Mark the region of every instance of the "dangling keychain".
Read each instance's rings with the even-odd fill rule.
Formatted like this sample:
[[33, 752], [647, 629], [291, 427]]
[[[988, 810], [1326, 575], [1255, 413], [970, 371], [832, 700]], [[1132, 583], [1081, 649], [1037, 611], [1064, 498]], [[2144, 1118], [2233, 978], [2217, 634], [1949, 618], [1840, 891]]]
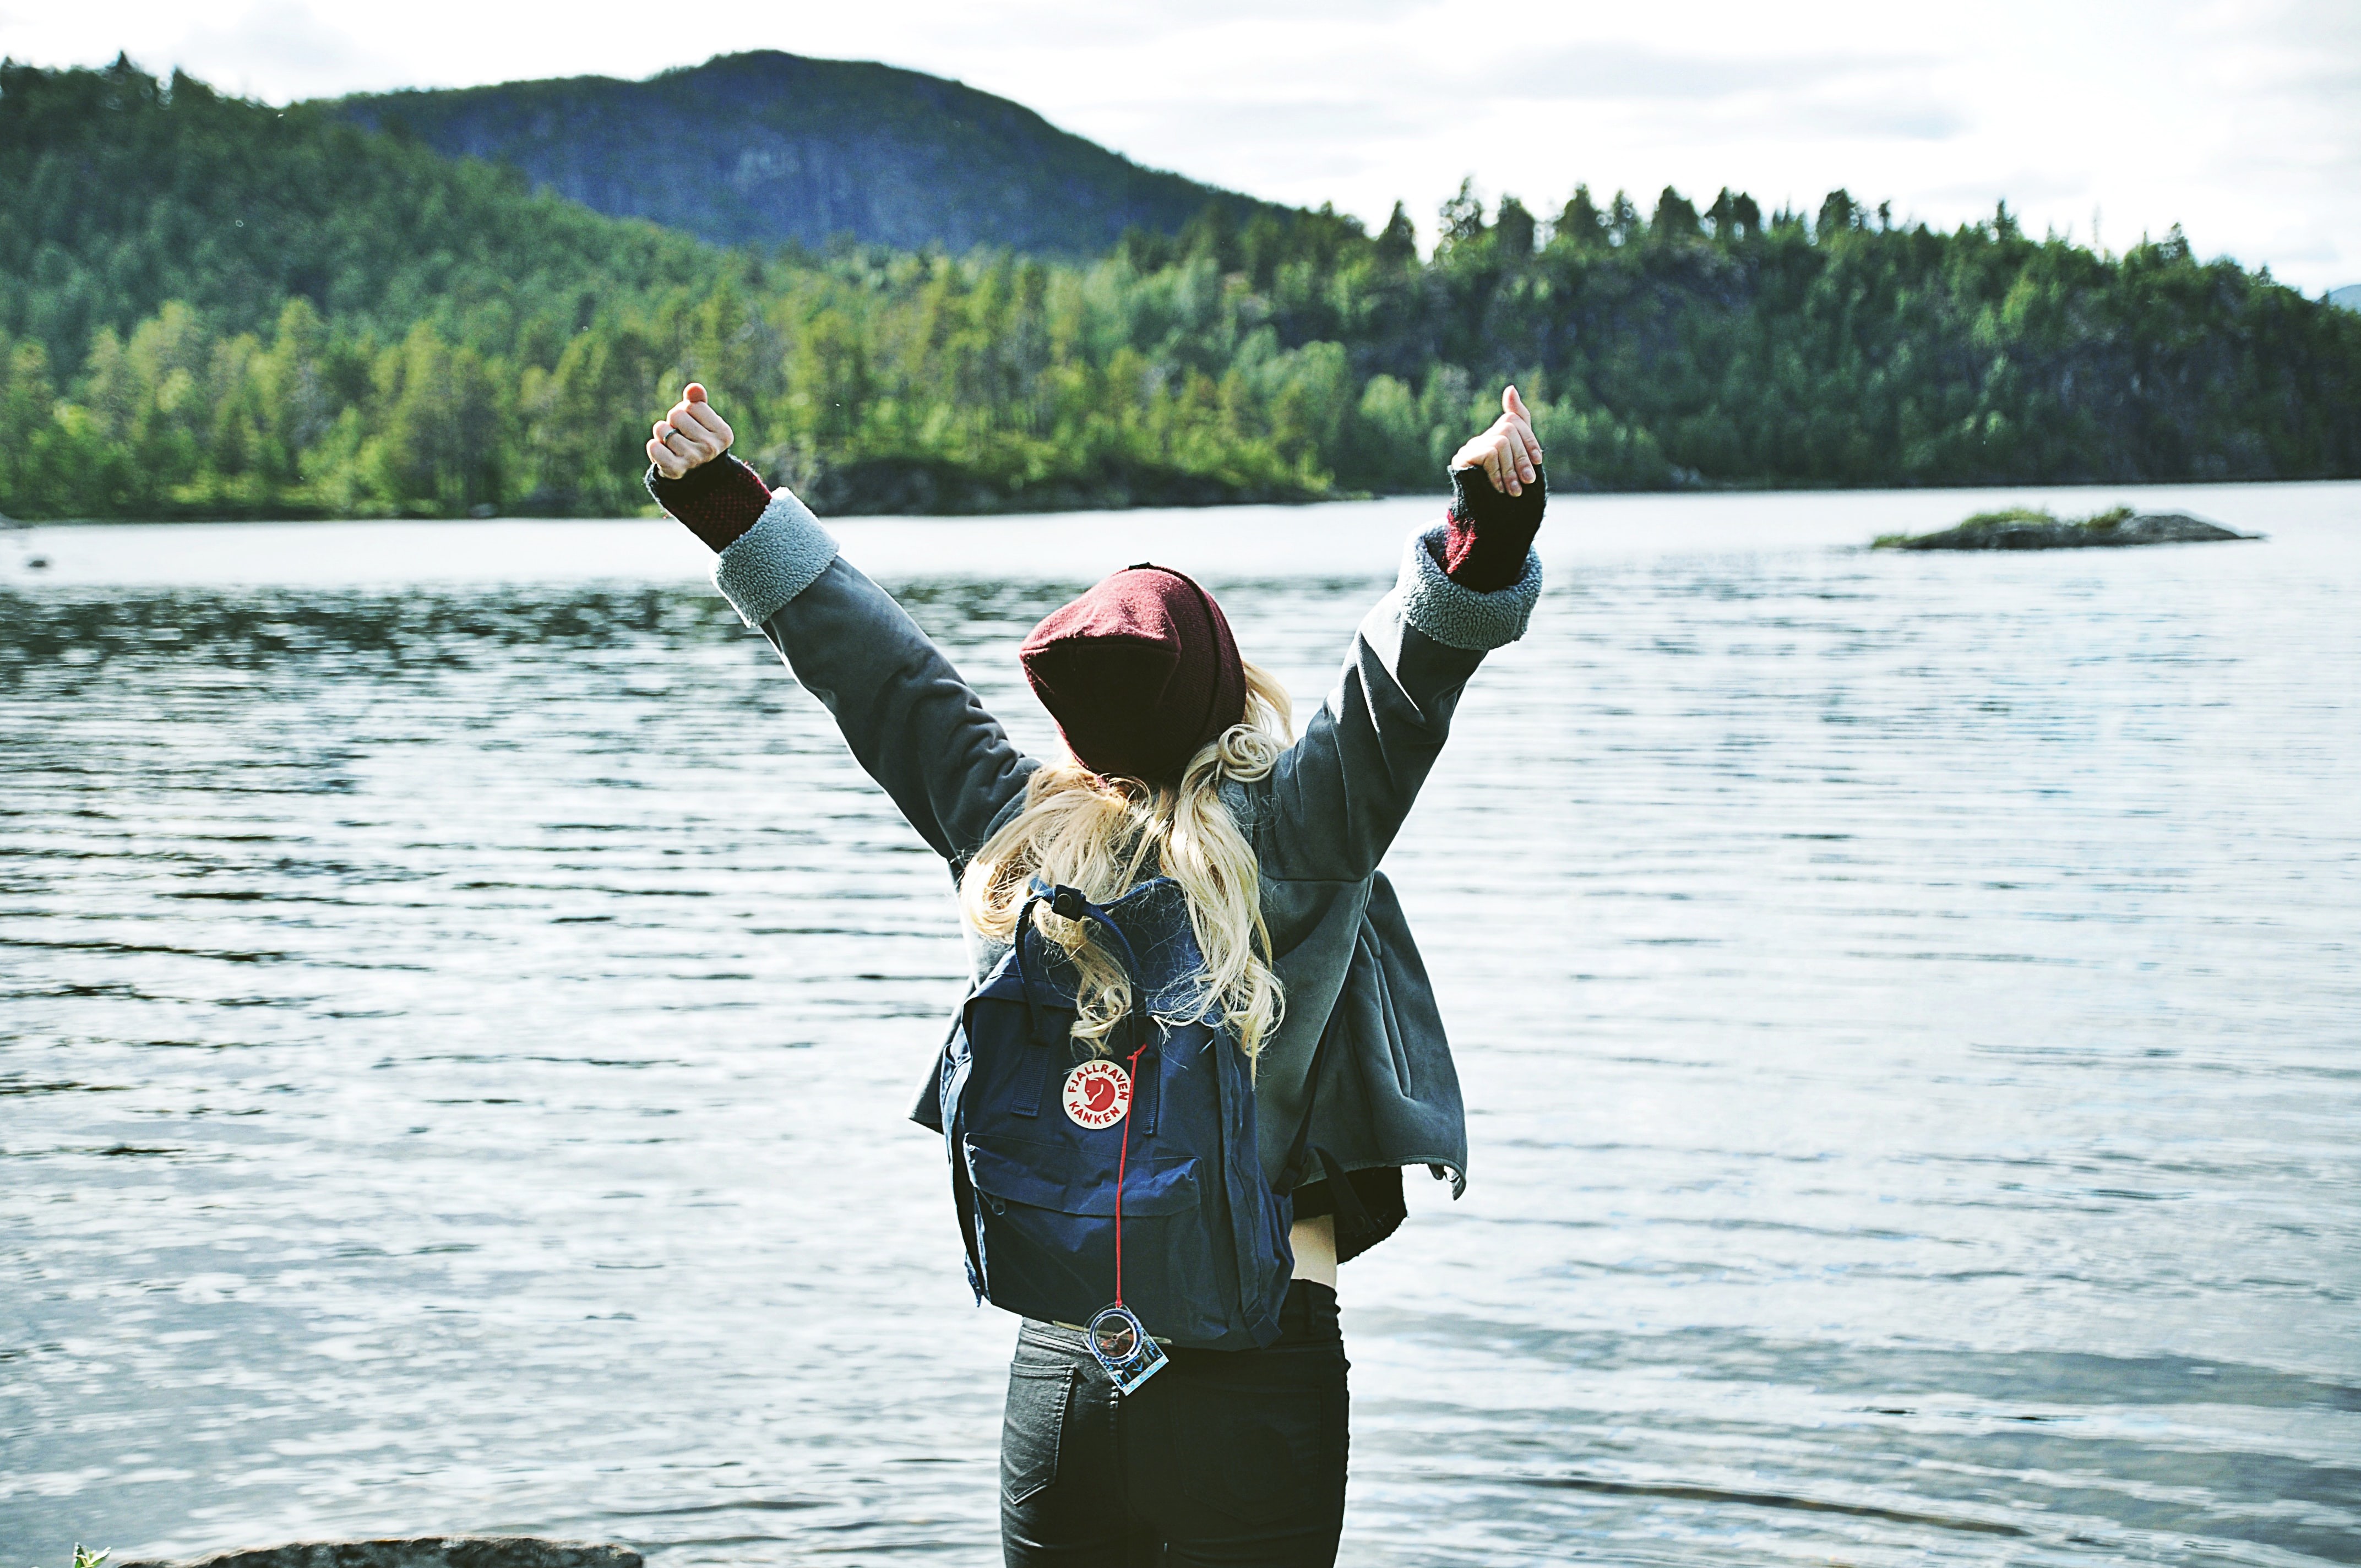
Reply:
[[[1090, 1349], [1107, 1374], [1117, 1396], [1129, 1395], [1169, 1363], [1164, 1350], [1123, 1299], [1123, 1199], [1131, 1117], [1124, 1116], [1115, 1206], [1115, 1299], [1093, 1316], [1086, 1332]], [[1145, 1039], [1129, 1058], [1130, 1080], [1136, 1082], [1140, 1056], [1148, 1049]]]
[[1119, 1302], [1102, 1309], [1091, 1321], [1087, 1331], [1091, 1351], [1106, 1372], [1118, 1396], [1131, 1393], [1169, 1363], [1162, 1346], [1148, 1332], [1135, 1313]]

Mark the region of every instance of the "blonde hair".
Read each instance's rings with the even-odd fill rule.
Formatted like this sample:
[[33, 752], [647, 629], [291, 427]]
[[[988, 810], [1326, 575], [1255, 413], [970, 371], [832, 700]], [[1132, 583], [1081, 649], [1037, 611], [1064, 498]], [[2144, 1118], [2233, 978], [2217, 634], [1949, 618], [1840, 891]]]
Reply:
[[[1032, 877], [1076, 888], [1094, 903], [1108, 904], [1145, 879], [1159, 874], [1172, 878], [1183, 894], [1204, 964], [1196, 993], [1172, 1023], [1216, 1014], [1252, 1063], [1284, 1011], [1281, 985], [1271, 969], [1254, 850], [1218, 793], [1225, 781], [1251, 782], [1267, 776], [1291, 739], [1291, 703], [1282, 685], [1257, 666], [1246, 662], [1246, 716], [1191, 758], [1176, 788], [1153, 786], [1135, 778], [1096, 775], [1070, 758], [1045, 762], [1027, 781], [1025, 806], [979, 850], [961, 875], [961, 914], [976, 931], [1001, 943], [1012, 943]], [[1089, 921], [1070, 921], [1052, 914], [1045, 901], [1035, 909], [1034, 927], [1069, 959], [1078, 975], [1076, 1039], [1093, 1057], [1113, 1054], [1112, 1032], [1131, 1006], [1131, 988], [1119, 962], [1099, 946]]]

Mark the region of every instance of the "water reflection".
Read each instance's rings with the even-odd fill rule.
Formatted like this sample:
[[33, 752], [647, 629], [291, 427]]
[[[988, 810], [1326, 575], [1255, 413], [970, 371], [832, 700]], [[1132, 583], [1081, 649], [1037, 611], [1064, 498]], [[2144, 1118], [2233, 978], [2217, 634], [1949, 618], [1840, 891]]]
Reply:
[[[1620, 1563], [2350, 1562], [2361, 1557], [2361, 1266], [2355, 718], [2361, 638], [2338, 598], [2361, 559], [2348, 533], [2294, 531], [2265, 549], [2037, 561], [1896, 562], [1816, 549], [1639, 554], [1558, 575], [1530, 641], [1489, 665], [1393, 865], [1455, 1027], [1475, 1123], [1471, 1194], [1455, 1209], [1414, 1182], [1412, 1223], [1344, 1278], [1356, 1406], [1348, 1562], [1411, 1565], [1593, 1556]], [[0, 600], [0, 1539], [30, 1563], [87, 1539], [145, 1553], [329, 1534], [523, 1530], [633, 1540], [669, 1563], [995, 1558], [993, 1455], [1006, 1321], [966, 1307], [935, 1148], [903, 1120], [961, 968], [944, 875], [846, 760], [826, 718], [704, 590], [594, 587], [154, 592], [69, 586]], [[904, 596], [1030, 745], [1047, 738], [1012, 657], [1022, 631], [1068, 590], [1061, 556], [1005, 581], [920, 581]], [[1311, 698], [1378, 582], [1320, 576], [1218, 584], [1246, 650]]]

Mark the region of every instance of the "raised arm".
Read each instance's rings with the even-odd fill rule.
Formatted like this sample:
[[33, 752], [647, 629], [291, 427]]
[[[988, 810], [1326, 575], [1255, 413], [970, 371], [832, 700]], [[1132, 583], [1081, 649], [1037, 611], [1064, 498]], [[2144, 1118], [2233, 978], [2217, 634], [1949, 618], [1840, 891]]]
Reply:
[[1272, 773], [1255, 828], [1266, 873], [1279, 879], [1358, 881], [1374, 870], [1397, 834], [1444, 742], [1460, 693], [1487, 652], [1521, 637], [1542, 587], [1541, 562], [1531, 547], [1547, 497], [1540, 450], [1518, 392], [1509, 388], [1499, 422], [1463, 448], [1452, 463], [1454, 499], [1444, 521], [1410, 539], [1396, 587], [1368, 612], [1357, 632], [1336, 685]]
[[830, 710], [855, 757], [931, 847], [960, 869], [1037, 764], [1018, 751], [943, 654], [888, 594], [839, 556], [835, 542], [791, 491], [772, 492], [747, 465], [725, 455], [733, 436], [694, 383], [649, 441], [649, 488], [661, 506], [718, 552], [714, 581], [747, 624], [763, 631], [805, 686]]

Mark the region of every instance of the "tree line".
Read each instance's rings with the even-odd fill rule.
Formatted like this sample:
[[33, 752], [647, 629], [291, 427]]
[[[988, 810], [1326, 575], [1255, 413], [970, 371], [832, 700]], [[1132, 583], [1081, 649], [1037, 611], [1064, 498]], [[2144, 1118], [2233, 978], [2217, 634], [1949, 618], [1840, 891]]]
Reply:
[[2227, 261], [2201, 261], [2177, 231], [2117, 256], [2023, 232], [2004, 206], [1987, 221], [1938, 232], [1833, 192], [1815, 213], [1771, 212], [1727, 189], [1701, 206], [1667, 188], [1649, 206], [1578, 189], [1554, 213], [1463, 191], [1444, 207], [1427, 256], [1400, 206], [1377, 235], [1335, 214], [1207, 211], [1173, 236], [1135, 231], [1104, 258], [1061, 263], [1012, 254], [721, 248], [531, 192], [520, 177], [294, 107], [280, 112], [118, 64], [96, 72], [0, 65], [0, 510], [19, 517], [594, 514], [637, 510], [646, 424], [689, 378], [706, 380], [743, 434], [742, 454], [826, 510], [968, 511], [1271, 499], [1427, 488], [1505, 378], [1525, 389], [1560, 488], [1921, 485], [2350, 477], [2361, 473], [2361, 321]]

